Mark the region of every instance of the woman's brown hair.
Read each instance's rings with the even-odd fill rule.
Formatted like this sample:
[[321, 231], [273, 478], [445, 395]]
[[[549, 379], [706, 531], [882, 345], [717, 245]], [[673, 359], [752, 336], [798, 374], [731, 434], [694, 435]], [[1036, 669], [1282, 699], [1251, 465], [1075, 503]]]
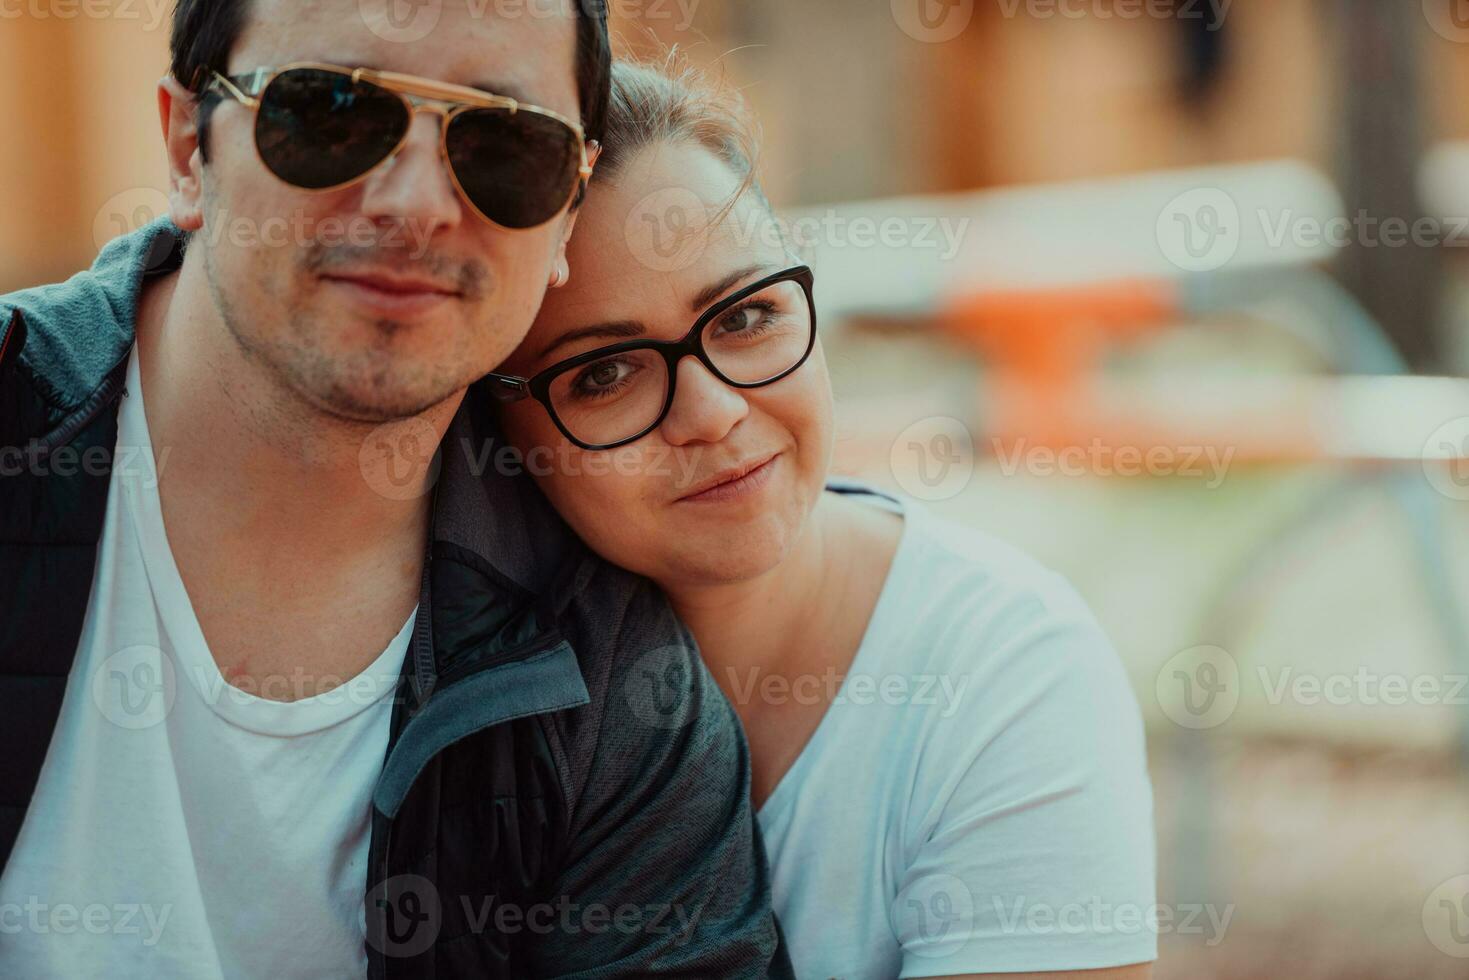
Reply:
[[759, 131], [741, 95], [726, 82], [712, 80], [710, 72], [691, 66], [675, 47], [657, 59], [615, 59], [612, 69], [611, 93], [601, 155], [591, 180], [615, 182], [629, 160], [644, 148], [672, 143], [689, 143], [704, 147], [729, 166], [742, 181], [723, 209], [727, 211], [744, 192], [754, 192], [768, 208], [757, 178]]

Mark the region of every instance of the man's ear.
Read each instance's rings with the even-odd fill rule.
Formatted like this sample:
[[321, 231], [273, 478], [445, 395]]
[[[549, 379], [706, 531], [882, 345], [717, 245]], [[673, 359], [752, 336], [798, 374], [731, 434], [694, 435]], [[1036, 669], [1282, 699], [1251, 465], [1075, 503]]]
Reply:
[[170, 74], [158, 82], [157, 99], [161, 125], [170, 171], [168, 193], [172, 220], [182, 231], [197, 231], [203, 225], [202, 192], [202, 165], [197, 128], [198, 106], [195, 95]]
[[[580, 194], [574, 206], [568, 211], [560, 240], [557, 245], [555, 257], [556, 261], [561, 261], [565, 259], [566, 248], [572, 235], [577, 218], [584, 204], [587, 191], [583, 190]], [[594, 140], [589, 140], [587, 146], [588, 165], [594, 169], [603, 149], [602, 145]]]
[[579, 186], [569, 208], [570, 213], [575, 214], [583, 203], [589, 188], [591, 176], [602, 153], [602, 146], [597, 140], [589, 140], [585, 143], [588, 174]]

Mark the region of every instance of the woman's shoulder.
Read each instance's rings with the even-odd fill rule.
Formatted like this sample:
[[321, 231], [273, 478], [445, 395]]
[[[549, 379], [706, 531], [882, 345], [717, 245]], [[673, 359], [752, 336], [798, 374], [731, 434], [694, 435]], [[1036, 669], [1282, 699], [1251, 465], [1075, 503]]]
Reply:
[[850, 480], [830, 481], [828, 489], [900, 514], [905, 527], [873, 625], [881, 627], [884, 613], [896, 620], [952, 629], [970, 640], [957, 645], [960, 650], [983, 636], [990, 648], [1005, 635], [1013, 635], [1063, 623], [1096, 629], [1094, 618], [1082, 597], [1066, 578], [1020, 548], [988, 532], [938, 515], [922, 501]]
[[900, 510], [905, 519], [904, 537], [887, 586], [863, 644], [873, 673], [937, 678], [935, 706], [893, 716], [903, 728], [901, 740], [915, 747], [904, 783], [910, 789], [893, 803], [903, 811], [915, 850], [947, 826], [955, 829], [952, 854], [969, 853], [981, 842], [964, 843], [962, 830], [990, 820], [990, 815], [1024, 811], [1034, 820], [1039, 806], [1058, 826], [1085, 821], [1085, 810], [1102, 805], [1093, 798], [1104, 786], [1123, 794], [1125, 820], [1144, 820], [1149, 806], [1141, 714], [1122, 661], [1084, 600], [1066, 579], [1030, 555], [988, 533], [939, 517], [921, 502], [888, 494], [882, 505]]
[[[1141, 718], [1136, 697], [1120, 656], [1084, 599], [1065, 578], [1022, 550], [986, 532], [941, 518], [922, 502], [886, 493], [873, 503], [899, 511], [905, 519], [902, 541], [858, 655], [862, 671], [885, 677], [891, 675], [939, 678], [939, 688], [951, 693], [944, 710], [906, 713], [903, 723], [914, 728], [914, 738], [963, 743], [976, 755], [983, 747], [1007, 743], [1002, 733], [1045, 731], [1025, 736], [1039, 745], [1066, 731], [1082, 740], [1094, 739], [1097, 730], [1111, 729], [1127, 739], [1126, 755], [1136, 755], [1134, 742], [1140, 743]], [[946, 770], [937, 776], [941, 783], [951, 777]]]

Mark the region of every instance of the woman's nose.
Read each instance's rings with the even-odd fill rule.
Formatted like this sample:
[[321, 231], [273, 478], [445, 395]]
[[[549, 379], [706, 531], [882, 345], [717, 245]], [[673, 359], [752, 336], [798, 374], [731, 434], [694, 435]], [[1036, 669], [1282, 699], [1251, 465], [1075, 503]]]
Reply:
[[687, 356], [680, 360], [676, 368], [676, 388], [674, 402], [661, 427], [663, 436], [671, 445], [684, 445], [696, 442], [717, 442], [725, 437], [734, 426], [749, 413], [749, 404], [742, 391], [726, 384], [708, 370], [697, 357]]

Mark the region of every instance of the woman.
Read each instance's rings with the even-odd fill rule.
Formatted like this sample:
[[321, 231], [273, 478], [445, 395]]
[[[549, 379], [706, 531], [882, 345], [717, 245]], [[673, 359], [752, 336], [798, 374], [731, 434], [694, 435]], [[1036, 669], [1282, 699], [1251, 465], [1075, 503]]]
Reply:
[[940, 521], [913, 503], [827, 479], [833, 441], [832, 394], [809, 300], [813, 277], [787, 249], [754, 177], [748, 130], [737, 102], [690, 75], [622, 63], [615, 71], [610, 131], [568, 253], [532, 332], [496, 377], [506, 435], [532, 462], [543, 490], [573, 528], [603, 557], [657, 581], [697, 638], [707, 665], [743, 721], [752, 750], [752, 792], [771, 863], [775, 902], [799, 976], [842, 978], [1101, 971], [1100, 977], [1147, 977], [1155, 952], [1151, 803], [1139, 714], [1114, 652], [1081, 601], [1059, 577], [994, 539]]

